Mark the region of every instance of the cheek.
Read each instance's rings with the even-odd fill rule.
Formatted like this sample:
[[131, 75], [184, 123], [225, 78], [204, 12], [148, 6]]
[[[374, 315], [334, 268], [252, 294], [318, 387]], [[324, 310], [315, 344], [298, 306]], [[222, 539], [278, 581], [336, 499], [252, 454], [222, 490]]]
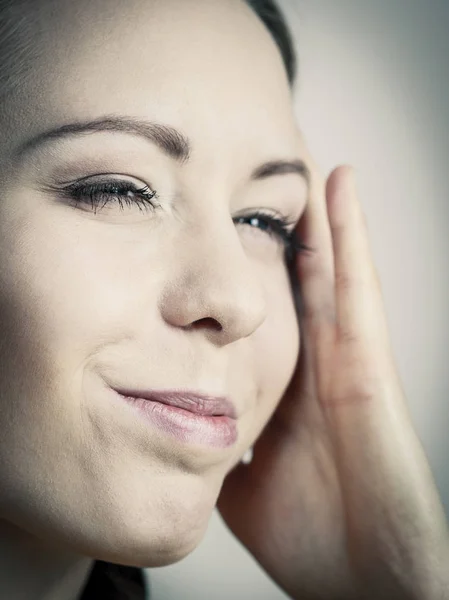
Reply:
[[[2, 366], [2, 382], [0, 427], [15, 423], [16, 432], [25, 429], [39, 441], [40, 432], [54, 428], [63, 446], [64, 436], [79, 438], [84, 434], [82, 419], [86, 412], [80, 405], [83, 401], [83, 380], [86, 367], [104, 345], [131, 336], [137, 329], [142, 310], [136, 310], [135, 302], [141, 297], [152, 298], [155, 294], [142, 293], [142, 282], [153, 278], [132, 276], [134, 269], [129, 266], [129, 253], [119, 253], [113, 240], [99, 237], [97, 227], [86, 222], [79, 228], [75, 219], [63, 218], [57, 210], [45, 211], [43, 207], [39, 214], [30, 210], [15, 227], [7, 227], [8, 213], [0, 224], [0, 358]], [[57, 443], [54, 437], [46, 436], [47, 451], [52, 452], [51, 445]], [[148, 314], [154, 314], [152, 307], [148, 306]]]
[[258, 413], [258, 422], [260, 423], [259, 414], [265, 423], [278, 404], [293, 375], [298, 360], [300, 345], [300, 338], [298, 321], [295, 307], [288, 280], [281, 278], [277, 285], [272, 285], [267, 293], [269, 305], [269, 311], [267, 319], [255, 334], [258, 380], [260, 384], [260, 402], [256, 409]]
[[[86, 219], [81, 224], [74, 218], [54, 209], [45, 211], [45, 204], [40, 210], [40, 214], [30, 211], [11, 235], [7, 232], [0, 244], [0, 248], [6, 248], [9, 252], [2, 252], [2, 269], [1, 278], [2, 290], [8, 290], [12, 308], [19, 323], [17, 331], [24, 330], [29, 343], [33, 340], [44, 348], [52, 363], [68, 367], [73, 363], [77, 366], [101, 345], [127, 335], [136, 317], [136, 303], [143, 295], [143, 287], [158, 278], [144, 273], [141, 264], [132, 262], [133, 255], [119, 236], [108, 235], [108, 230]], [[144, 298], [151, 298], [155, 295], [147, 293]], [[152, 314], [151, 307], [147, 306], [148, 313]]]

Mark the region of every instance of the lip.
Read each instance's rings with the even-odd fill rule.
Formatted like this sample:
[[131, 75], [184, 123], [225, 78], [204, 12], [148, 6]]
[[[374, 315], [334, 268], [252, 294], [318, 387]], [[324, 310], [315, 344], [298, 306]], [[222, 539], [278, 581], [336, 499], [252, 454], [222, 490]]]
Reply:
[[190, 390], [171, 389], [157, 390], [142, 390], [115, 387], [111, 388], [118, 396], [139, 413], [148, 422], [159, 429], [183, 442], [224, 448], [233, 445], [237, 439], [237, 415], [235, 407], [229, 398], [222, 396], [207, 395]]
[[119, 389], [114, 388], [116, 392], [125, 397], [139, 398], [179, 408], [197, 415], [206, 416], [226, 416], [235, 419], [237, 415], [234, 405], [227, 397], [207, 395], [188, 390], [135, 390], [128, 388]]

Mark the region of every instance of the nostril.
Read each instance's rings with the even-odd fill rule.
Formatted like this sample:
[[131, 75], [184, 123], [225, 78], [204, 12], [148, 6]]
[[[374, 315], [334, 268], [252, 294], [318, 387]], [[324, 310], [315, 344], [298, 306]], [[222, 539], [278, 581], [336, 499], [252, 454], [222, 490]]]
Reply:
[[209, 317], [206, 318], [202, 318], [198, 320], [191, 324], [192, 329], [193, 328], [204, 328], [213, 329], [217, 331], [222, 331], [223, 327], [222, 326], [216, 319]]

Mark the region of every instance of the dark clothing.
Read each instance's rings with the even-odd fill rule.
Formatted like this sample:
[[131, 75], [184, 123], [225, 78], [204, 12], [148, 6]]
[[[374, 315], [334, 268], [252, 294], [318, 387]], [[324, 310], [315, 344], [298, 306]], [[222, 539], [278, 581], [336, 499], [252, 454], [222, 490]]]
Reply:
[[80, 596], [80, 600], [149, 600], [149, 589], [142, 569], [137, 567], [132, 567], [114, 564], [97, 560], [94, 564], [93, 568]]

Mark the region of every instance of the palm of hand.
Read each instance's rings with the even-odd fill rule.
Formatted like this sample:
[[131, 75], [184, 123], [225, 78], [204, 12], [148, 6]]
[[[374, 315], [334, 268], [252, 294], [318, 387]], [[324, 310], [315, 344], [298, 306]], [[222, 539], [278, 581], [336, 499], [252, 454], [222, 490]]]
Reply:
[[344, 512], [338, 474], [327, 424], [316, 394], [315, 385], [308, 354], [302, 351], [297, 371], [278, 408], [254, 447], [254, 455], [250, 466], [240, 466], [228, 475], [219, 498], [218, 507], [226, 523], [272, 577], [293, 596], [311, 600], [315, 598], [335, 598], [337, 588], [343, 598], [349, 598], [349, 575], [345, 544]]

